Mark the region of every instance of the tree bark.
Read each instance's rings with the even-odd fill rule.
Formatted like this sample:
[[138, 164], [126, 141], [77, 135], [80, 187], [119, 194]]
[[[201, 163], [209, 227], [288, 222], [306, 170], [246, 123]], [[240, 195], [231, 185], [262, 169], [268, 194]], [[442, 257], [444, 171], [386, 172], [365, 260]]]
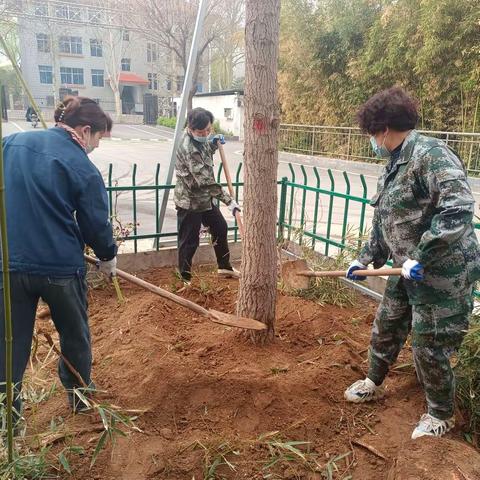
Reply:
[[245, 142], [244, 201], [243, 205], [245, 229], [245, 235], [242, 241], [242, 269], [238, 305], [238, 313], [243, 316], [254, 318], [265, 323], [268, 327], [266, 331], [251, 334], [252, 340], [258, 344], [274, 338], [274, 332], [277, 286], [276, 219], [277, 213], [277, 187], [276, 183], [278, 159], [277, 140], [279, 121], [279, 109], [277, 93], [277, 68], [279, 45], [279, 32], [280, 0], [246, 0], [246, 65], [245, 88]]

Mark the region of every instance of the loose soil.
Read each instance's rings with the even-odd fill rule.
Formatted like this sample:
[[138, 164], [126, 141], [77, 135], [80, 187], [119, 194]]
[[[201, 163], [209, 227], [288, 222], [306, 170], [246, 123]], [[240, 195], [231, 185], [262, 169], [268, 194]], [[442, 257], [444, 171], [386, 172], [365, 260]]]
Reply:
[[[97, 415], [71, 415], [62, 387], [33, 413], [27, 410], [27, 420], [38, 431], [45, 431], [53, 417], [63, 416], [70, 432], [75, 433], [73, 444], [85, 446], [87, 455], [70, 459], [74, 475], [62, 478], [114, 480], [271, 479], [332, 479], [378, 480], [444, 479], [480, 480], [480, 463], [477, 452], [461, 441], [461, 432], [458, 427], [444, 439], [410, 440], [411, 431], [425, 409], [424, 398], [415, 376], [409, 347], [404, 349], [397, 364], [388, 377], [386, 398], [376, 404], [356, 405], [346, 403], [343, 398], [344, 388], [365, 375], [370, 331], [376, 303], [358, 294], [354, 308], [341, 308], [279, 293], [275, 342], [265, 346], [256, 346], [238, 330], [216, 324], [138, 287], [120, 282], [127, 303], [119, 307], [113, 288], [95, 289], [90, 292], [90, 320], [94, 354], [93, 377], [98, 389], [106, 391], [102, 399], [126, 409], [143, 410], [136, 422], [141, 432], [134, 431], [101, 452], [94, 467], [89, 466], [101, 423]], [[219, 279], [206, 268], [181, 295], [208, 308], [234, 313], [238, 281]], [[141, 278], [170, 290], [175, 282], [171, 269], [142, 272]], [[442, 475], [437, 468], [443, 462], [451, 462]], [[41, 328], [54, 332], [49, 322], [41, 321]], [[58, 382], [53, 363], [49, 367], [51, 378]], [[38, 356], [47, 348], [41, 344]]]

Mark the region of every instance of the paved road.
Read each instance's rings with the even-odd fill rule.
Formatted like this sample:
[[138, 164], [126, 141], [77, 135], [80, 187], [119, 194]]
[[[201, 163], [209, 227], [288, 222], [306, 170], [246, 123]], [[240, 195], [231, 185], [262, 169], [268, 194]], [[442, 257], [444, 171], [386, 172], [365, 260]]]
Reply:
[[[157, 165], [159, 165], [159, 181], [164, 184], [171, 155], [173, 134], [172, 130], [160, 127], [129, 125], [115, 125], [111, 139], [102, 139], [100, 147], [93, 152], [90, 157], [107, 181], [110, 164], [112, 165], [112, 183], [121, 186], [132, 186], [134, 166], [136, 166], [135, 185], [150, 185], [154, 184]], [[359, 176], [363, 174], [367, 188], [367, 198], [371, 197], [376, 187], [376, 180], [380, 169], [378, 165], [293, 154], [281, 152], [279, 156], [278, 178], [291, 177], [293, 169], [297, 183], [304, 183], [304, 170], [307, 176], [307, 183], [312, 186], [317, 185], [313, 167], [317, 168], [320, 179], [320, 187], [328, 190], [332, 187], [327, 169], [331, 169], [335, 191], [345, 193], [348, 187], [343, 172], [347, 172], [351, 195], [363, 196], [363, 187]], [[147, 234], [155, 231], [155, 197], [153, 189], [136, 192], [138, 234]], [[133, 221], [133, 192], [121, 192], [116, 197], [116, 212], [124, 225]], [[342, 228], [346, 203], [343, 198], [335, 198], [332, 205], [332, 218], [331, 237], [338, 240], [342, 237]], [[330, 195], [320, 193], [317, 212], [317, 233], [325, 236], [330, 204]], [[234, 179], [243, 157], [243, 144], [239, 142], [227, 142], [225, 150]], [[314, 192], [307, 192], [305, 199], [304, 225], [306, 230], [312, 230], [313, 224], [316, 196]], [[300, 228], [303, 197], [302, 191], [295, 191], [292, 212], [292, 223]], [[361, 208], [357, 202], [349, 202], [347, 222], [354, 232], [359, 224]], [[20, 131], [33, 129], [27, 122], [16, 121], [3, 124], [3, 135]], [[176, 231], [176, 215], [173, 203], [170, 200], [164, 224], [164, 231]], [[480, 197], [480, 186], [476, 180], [472, 180], [472, 185], [477, 201], [477, 213]], [[366, 226], [370, 225], [372, 209], [366, 206]], [[140, 249], [148, 249], [151, 245], [151, 240], [139, 242]], [[226, 218], [233, 224], [229, 211], [222, 207]], [[220, 163], [220, 159], [216, 157], [216, 164]], [[291, 216], [287, 210], [287, 219]]]

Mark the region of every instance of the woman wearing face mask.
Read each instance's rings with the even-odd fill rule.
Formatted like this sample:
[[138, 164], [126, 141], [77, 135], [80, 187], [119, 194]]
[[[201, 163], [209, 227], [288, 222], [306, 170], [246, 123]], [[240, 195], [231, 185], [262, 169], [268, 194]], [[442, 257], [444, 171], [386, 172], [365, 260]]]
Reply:
[[377, 192], [370, 203], [375, 209], [371, 234], [356, 260], [349, 267], [347, 277], [353, 280], [366, 279], [355, 275], [355, 271], [373, 263], [374, 268], [380, 268], [391, 258], [394, 267], [402, 267], [402, 277], [389, 277], [383, 299], [379, 307], [373, 326], [370, 349], [370, 362], [367, 378], [356, 382], [345, 391], [345, 399], [357, 403], [378, 399], [384, 396], [383, 383], [390, 366], [394, 363], [410, 331], [412, 335], [412, 349], [417, 376], [425, 392], [429, 413], [422, 415], [412, 434], [413, 439], [425, 436], [442, 436], [454, 426], [454, 376], [449, 360], [460, 345], [468, 326], [468, 317], [472, 309], [472, 288], [475, 281], [480, 278], [480, 252], [472, 222], [474, 211], [474, 201], [463, 163], [456, 154], [441, 140], [421, 135], [414, 129], [418, 119], [416, 107], [411, 98], [400, 88], [391, 88], [375, 95], [362, 106], [358, 114], [360, 128], [371, 137], [372, 146], [378, 157], [386, 159], [386, 165], [378, 181]]
[[238, 276], [238, 272], [230, 265], [230, 257], [227, 239], [227, 224], [218, 207], [212, 203], [215, 198], [227, 205], [234, 216], [236, 211], [240, 211], [239, 205], [229, 196], [215, 179], [213, 159], [213, 155], [218, 147], [218, 142], [225, 144], [223, 135], [211, 135], [212, 126], [214, 119], [212, 113], [202, 108], [195, 108], [188, 113], [187, 122], [187, 127], [177, 152], [176, 167], [176, 183], [174, 197], [177, 213], [178, 235], [178, 251], [179, 271], [184, 283], [189, 284], [192, 276], [191, 271], [193, 257], [199, 245], [199, 235], [202, 224], [209, 228], [216, 256], [219, 274], [225, 276]]
[[[5, 175], [13, 331], [13, 380], [16, 385], [14, 407], [20, 413], [20, 394], [22, 378], [29, 358], [37, 304], [40, 298], [48, 304], [54, 324], [59, 334], [62, 353], [80, 374], [86, 384], [91, 386], [91, 349], [87, 310], [86, 268], [83, 256], [85, 244], [91, 246], [99, 260], [99, 269], [108, 276], [115, 274], [116, 247], [109, 218], [107, 196], [102, 176], [87, 156], [112, 129], [112, 121], [92, 99], [79, 97], [70, 97], [65, 99], [55, 111], [56, 127], [39, 132], [27, 132], [11, 135], [3, 140]], [[68, 393], [70, 404], [74, 410], [82, 408], [72, 394], [72, 389], [81, 385], [60, 359], [58, 369], [60, 378]], [[0, 341], [0, 382], [5, 382], [5, 342]], [[0, 318], [4, 318], [3, 293], [0, 297]], [[0, 339], [5, 338], [3, 320], [0, 324]]]

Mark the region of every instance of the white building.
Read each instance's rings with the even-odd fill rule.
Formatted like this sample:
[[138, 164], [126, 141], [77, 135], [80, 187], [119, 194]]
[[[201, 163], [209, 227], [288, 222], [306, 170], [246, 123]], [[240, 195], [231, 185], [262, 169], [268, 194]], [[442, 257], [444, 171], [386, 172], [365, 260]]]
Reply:
[[193, 108], [200, 107], [210, 111], [219, 122], [221, 128], [243, 141], [244, 135], [244, 102], [243, 91], [238, 91], [229, 90], [209, 93], [197, 93], [193, 98], [192, 104]]
[[[40, 107], [47, 108], [51, 107], [66, 94], [80, 95], [96, 99], [105, 110], [112, 112], [119, 109], [121, 113], [142, 115], [147, 112], [154, 121], [157, 115], [169, 115], [173, 106], [172, 97], [178, 96], [183, 84], [183, 76], [179, 75], [171, 55], [160, 51], [155, 44], [146, 40], [138, 30], [128, 28], [129, 22], [122, 12], [103, 7], [98, 1], [86, 0], [82, 3], [71, 1], [50, 0], [44, 1], [18, 0], [13, 3], [18, 10], [18, 31], [22, 72], [28, 85]], [[114, 90], [119, 91], [116, 98]], [[203, 89], [201, 83], [198, 88]]]

